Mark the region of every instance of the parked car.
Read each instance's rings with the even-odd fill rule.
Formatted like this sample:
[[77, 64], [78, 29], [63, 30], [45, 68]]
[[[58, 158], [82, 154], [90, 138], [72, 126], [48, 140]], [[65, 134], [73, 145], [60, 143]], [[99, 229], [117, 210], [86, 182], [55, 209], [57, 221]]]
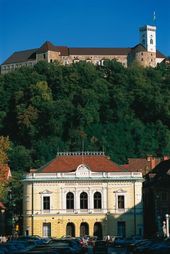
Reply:
[[95, 243], [94, 247], [93, 248], [93, 253], [96, 254], [106, 254], [108, 250], [108, 245], [106, 241], [102, 240], [97, 240]]
[[142, 254], [146, 253], [149, 248], [154, 244], [153, 240], [149, 240], [147, 239], [145, 240], [144, 240], [136, 244], [135, 245], [133, 249], [131, 250], [133, 254]]
[[77, 240], [73, 239], [57, 239], [55, 240], [51, 240], [51, 241], [48, 246], [49, 246], [54, 249], [58, 251], [60, 252], [58, 253], [67, 254], [81, 254], [83, 250], [82, 249], [81, 245], [80, 244]]
[[113, 242], [115, 247], [122, 247], [126, 246], [126, 242], [125, 238], [121, 237], [115, 237], [114, 242]]

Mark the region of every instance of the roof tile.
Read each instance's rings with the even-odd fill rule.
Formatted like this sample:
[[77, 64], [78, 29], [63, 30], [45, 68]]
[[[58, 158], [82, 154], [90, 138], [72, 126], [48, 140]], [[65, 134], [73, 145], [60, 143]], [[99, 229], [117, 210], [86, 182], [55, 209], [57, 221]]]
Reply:
[[80, 164], [84, 164], [88, 167], [89, 167], [91, 171], [98, 172], [115, 172], [126, 171], [120, 167], [120, 166], [113, 162], [107, 157], [103, 155], [83, 155], [85, 156], [79, 155], [67, 155], [65, 156], [58, 156], [53, 160], [46, 165], [42, 167], [39, 171], [43, 173], [47, 173], [64, 172], [70, 172], [75, 171]]

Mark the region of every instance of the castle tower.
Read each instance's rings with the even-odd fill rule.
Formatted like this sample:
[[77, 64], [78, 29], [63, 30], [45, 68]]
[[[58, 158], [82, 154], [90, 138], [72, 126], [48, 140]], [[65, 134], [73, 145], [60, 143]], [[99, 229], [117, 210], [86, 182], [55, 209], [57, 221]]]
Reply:
[[139, 29], [140, 33], [140, 43], [145, 47], [148, 52], [151, 52], [156, 53], [156, 26], [151, 26], [147, 25], [143, 27], [142, 27]]

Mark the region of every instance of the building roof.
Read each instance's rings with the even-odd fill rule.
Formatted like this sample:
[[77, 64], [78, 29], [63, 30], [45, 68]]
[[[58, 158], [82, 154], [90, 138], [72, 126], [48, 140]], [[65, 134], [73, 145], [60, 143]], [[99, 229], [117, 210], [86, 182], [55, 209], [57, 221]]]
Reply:
[[158, 50], [156, 52], [156, 57], [159, 58], [165, 58], [167, 57]]
[[123, 165], [123, 168], [125, 168], [130, 172], [142, 172], [144, 176], [147, 173], [157, 165], [159, 164], [161, 160], [160, 158], [156, 158], [152, 156], [148, 156], [147, 158], [128, 158], [128, 164]]
[[36, 52], [37, 54], [44, 53], [48, 51], [60, 52], [61, 54], [61, 55], [65, 56], [68, 55], [68, 48], [65, 46], [57, 46], [53, 45], [50, 41], [46, 41]]
[[131, 48], [69, 48], [69, 55], [128, 55], [128, 54], [131, 50]]
[[70, 155], [68, 152], [68, 155], [62, 155], [58, 156], [46, 165], [40, 168], [38, 172], [45, 173], [65, 172], [71, 172], [76, 170], [79, 165], [83, 164], [87, 166], [91, 171], [98, 172], [118, 172], [125, 171], [125, 170], [110, 160], [110, 158], [104, 155]]
[[[78, 47], [73, 48], [69, 48], [66, 46], [57, 46], [53, 45], [50, 41], [47, 41], [41, 45], [40, 48], [38, 48], [27, 50], [14, 52], [9, 58], [2, 63], [2, 65], [6, 64], [19, 63], [26, 62], [30, 60], [36, 60], [36, 54], [40, 54], [49, 51], [59, 52], [61, 56], [65, 56], [74, 55], [78, 56], [79, 55], [85, 55], [90, 56], [88, 55], [113, 56], [117, 56], [121, 55], [122, 56], [126, 56], [132, 51], [138, 52], [142, 51], [146, 51], [145, 47], [141, 44], [138, 44], [132, 48], [76, 48]], [[161, 52], [157, 50], [156, 55], [157, 58], [165, 58], [165, 57]]]
[[6, 60], [1, 64], [5, 64], [18, 63], [24, 62], [27, 62], [28, 60], [32, 61], [30, 60], [35, 60], [36, 58], [36, 53], [37, 49], [29, 49], [31, 50], [27, 50], [15, 52]]
[[132, 51], [139, 52], [146, 52], [147, 51], [145, 47], [140, 43], [131, 48]]

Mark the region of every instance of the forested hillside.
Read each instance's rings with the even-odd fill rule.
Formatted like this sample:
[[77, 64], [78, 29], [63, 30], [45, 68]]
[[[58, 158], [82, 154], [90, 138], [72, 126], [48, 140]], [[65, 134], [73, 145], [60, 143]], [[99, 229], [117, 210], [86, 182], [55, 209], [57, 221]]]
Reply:
[[0, 136], [8, 136], [11, 143], [8, 153], [10, 168], [19, 171], [27, 170], [32, 167], [36, 168], [42, 165], [56, 156], [57, 152], [62, 151], [80, 151], [83, 149], [86, 151], [103, 151], [113, 159], [116, 163], [126, 163], [128, 157], [143, 157], [149, 154], [160, 156], [164, 154], [170, 154], [170, 70], [167, 66], [161, 65], [155, 69], [149, 68], [145, 69], [138, 66], [133, 66], [129, 68], [125, 68], [119, 63], [112, 61], [106, 61], [104, 66], [95, 66], [89, 63], [82, 62], [67, 66], [62, 66], [56, 63], [50, 63], [40, 62], [33, 68], [23, 68], [8, 74], [0, 76]]

